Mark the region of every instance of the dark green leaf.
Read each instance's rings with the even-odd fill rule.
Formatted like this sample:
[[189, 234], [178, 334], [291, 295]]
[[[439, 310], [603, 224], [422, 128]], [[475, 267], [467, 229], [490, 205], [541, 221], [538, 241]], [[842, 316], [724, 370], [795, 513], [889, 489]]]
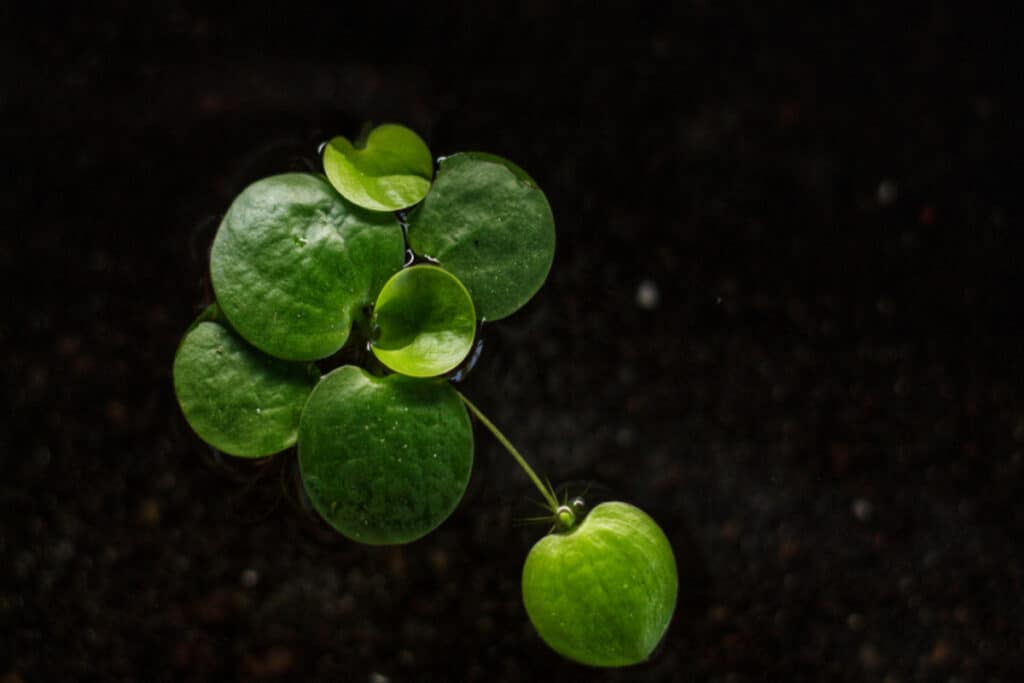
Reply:
[[377, 333], [371, 350], [384, 365], [397, 372], [414, 377], [429, 377], [442, 374], [454, 368], [465, 358], [472, 346], [476, 327], [476, 319], [472, 300], [465, 288], [453, 275], [436, 266], [420, 265], [399, 271], [385, 284], [378, 297], [374, 311], [374, 327]]
[[302, 415], [298, 451], [303, 482], [316, 510], [339, 532], [350, 539], [371, 544], [396, 544], [414, 541], [431, 531], [450, 515], [462, 497], [469, 478], [473, 456], [472, 432], [468, 416], [456, 392], [443, 380], [410, 378], [398, 374], [377, 378], [354, 366], [344, 366], [326, 375], [311, 395]]
[[544, 283], [553, 260], [555, 244], [554, 222], [550, 207], [543, 193], [523, 171], [509, 162], [481, 153], [454, 154], [441, 162], [436, 181], [424, 201], [409, 216], [409, 242], [415, 253], [434, 258], [461, 281], [470, 291], [480, 319], [495, 320], [511, 314], [527, 302]]
[[539, 189], [538, 185], [532, 177], [523, 169], [514, 163], [502, 157], [490, 153], [473, 151], [460, 153], [460, 155], [484, 161], [501, 164], [507, 168], [518, 178], [522, 181], [535, 188]]
[[182, 341], [175, 357], [173, 372], [175, 390], [182, 410], [189, 424], [204, 441], [227, 454], [248, 457], [272, 455], [295, 444], [301, 411], [320, 374], [312, 364], [290, 362], [271, 357], [252, 347], [223, 325], [204, 320], [193, 326]]
[[311, 360], [329, 356], [344, 345], [354, 321], [372, 301], [387, 278], [400, 269], [404, 260], [404, 243], [400, 225], [393, 215], [371, 212], [346, 202], [322, 176], [295, 173], [270, 177], [253, 183], [235, 199], [219, 228], [211, 254], [212, 281], [220, 307], [232, 326], [249, 342], [271, 355], [292, 360]]

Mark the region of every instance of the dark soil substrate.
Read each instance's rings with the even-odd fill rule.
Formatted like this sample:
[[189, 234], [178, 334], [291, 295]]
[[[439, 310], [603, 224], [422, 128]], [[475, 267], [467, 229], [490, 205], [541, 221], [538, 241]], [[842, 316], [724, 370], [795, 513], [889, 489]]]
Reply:
[[[1024, 669], [1021, 602], [1024, 471], [1024, 280], [1017, 217], [1020, 150], [1009, 133], [1019, 120], [1009, 86], [1009, 22], [941, 3], [916, 13], [887, 4], [832, 14], [813, 5], [781, 14], [695, 2], [641, 12], [628, 2], [594, 14], [590, 3], [531, 2], [515, 9], [379, 6], [373, 16], [279, 8], [219, 14], [200, 3], [176, 3], [154, 12], [135, 2], [92, 13], [19, 3], [5, 10], [4, 155], [2, 268], [8, 283], [1, 329], [4, 410], [0, 429], [0, 681], [328, 680], [333, 681], [960, 681], [1017, 680]], [[543, 529], [515, 524], [534, 513], [531, 485], [486, 433], [477, 431], [477, 466], [464, 503], [439, 531], [406, 547], [370, 548], [343, 541], [308, 512], [295, 492], [293, 452], [257, 466], [216, 457], [194, 436], [179, 414], [169, 378], [179, 336], [208, 297], [206, 252], [222, 211], [247, 182], [270, 173], [317, 168], [316, 144], [333, 134], [353, 135], [365, 120], [402, 122], [423, 133], [437, 156], [474, 148], [507, 156], [528, 170], [548, 193], [558, 224], [559, 251], [548, 284], [524, 310], [485, 330], [486, 351], [463, 387], [553, 482], [638, 504], [659, 520], [677, 548], [683, 597], [667, 639], [648, 665], [620, 671], [590, 671], [559, 659], [535, 636], [520, 603], [519, 578], [524, 555]]]

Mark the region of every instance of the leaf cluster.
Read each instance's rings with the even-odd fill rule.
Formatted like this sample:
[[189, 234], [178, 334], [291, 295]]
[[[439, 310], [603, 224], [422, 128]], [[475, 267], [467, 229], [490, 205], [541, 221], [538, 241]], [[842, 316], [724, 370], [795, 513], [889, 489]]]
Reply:
[[[563, 505], [501, 432], [447, 380], [472, 351], [480, 324], [510, 316], [532, 298], [547, 277], [555, 247], [552, 211], [536, 182], [518, 166], [493, 155], [471, 152], [440, 159], [436, 169], [426, 144], [411, 130], [392, 124], [377, 127], [355, 143], [338, 136], [323, 147], [324, 174], [289, 173], [257, 180], [237, 196], [222, 220], [211, 250], [210, 272], [216, 299], [187, 330], [174, 358], [174, 384], [181, 410], [196, 433], [211, 446], [235, 456], [259, 459], [296, 446], [302, 482], [316, 511], [342, 536], [368, 544], [405, 544], [428, 534], [450, 515], [464, 495], [473, 463], [472, 413], [504, 446], [545, 497], [555, 533], [540, 540], [527, 556], [522, 583], [525, 609], [541, 637], [563, 656], [592, 666], [625, 666], [645, 660], [665, 634], [676, 602], [676, 567], [670, 544], [655, 522], [638, 508], [619, 502], [604, 503], [581, 519], [582, 506]], [[340, 354], [351, 362], [322, 372]]]
[[[354, 143], [337, 136], [322, 148], [324, 174], [290, 173], [259, 179], [237, 195], [220, 224], [210, 254], [210, 271], [216, 302], [187, 330], [174, 360], [174, 385], [182, 411], [195, 432], [213, 447], [233, 455], [256, 459], [296, 446], [303, 483], [315, 508], [327, 522], [347, 538], [371, 544], [406, 543], [431, 531], [455, 509], [468, 483], [473, 457], [472, 430], [465, 406], [446, 378], [471, 352], [480, 322], [507, 317], [526, 303], [544, 283], [554, 255], [554, 224], [549, 204], [535, 182], [512, 162], [483, 153], [456, 154], [440, 160], [436, 168], [425, 141], [406, 127], [385, 123]], [[355, 361], [321, 375], [321, 365], [339, 353]]]

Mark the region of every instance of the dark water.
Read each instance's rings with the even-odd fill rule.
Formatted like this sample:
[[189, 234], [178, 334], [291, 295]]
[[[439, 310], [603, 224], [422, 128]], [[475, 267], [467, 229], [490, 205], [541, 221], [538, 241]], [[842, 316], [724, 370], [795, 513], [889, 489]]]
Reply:
[[[1016, 126], [1008, 21], [957, 4], [785, 10], [694, 2], [651, 8], [531, 2], [510, 9], [435, 3], [408, 9], [257, 7], [222, 14], [199, 3], [66, 10], [20, 5], [4, 9], [4, 214], [3, 417], [0, 423], [0, 681], [128, 680], [575, 681], [1017, 680], [1022, 661], [1024, 370]], [[478, 431], [475, 473], [463, 505], [439, 531], [408, 547], [367, 549], [333, 536], [304, 507], [288, 454], [260, 467], [216, 462], [182, 422], [170, 387], [171, 360], [180, 335], [209, 298], [205, 250], [231, 197], [260, 175], [315, 168], [317, 143], [372, 121], [400, 121], [422, 133], [436, 156], [477, 149], [507, 156], [528, 171], [548, 194], [558, 224], [558, 252], [549, 281], [515, 317], [486, 326], [486, 349], [460, 387], [504, 430], [544, 476], [642, 506], [662, 524], [677, 550], [684, 598], [665, 643], [647, 666], [616, 672], [587, 671], [557, 658], [533, 634], [519, 599], [519, 571], [539, 528], [516, 523], [535, 514], [531, 485], [486, 433]]]

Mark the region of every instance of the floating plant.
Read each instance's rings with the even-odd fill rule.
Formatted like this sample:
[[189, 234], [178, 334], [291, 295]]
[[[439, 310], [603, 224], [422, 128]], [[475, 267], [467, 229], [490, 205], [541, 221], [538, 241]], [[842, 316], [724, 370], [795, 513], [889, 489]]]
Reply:
[[[296, 446], [302, 482], [318, 514], [345, 538], [368, 544], [402, 544], [424, 537], [452, 514], [465, 492], [473, 464], [472, 414], [508, 450], [543, 496], [552, 528], [528, 553], [522, 583], [525, 610], [544, 642], [565, 657], [590, 666], [626, 666], [647, 660], [666, 632], [676, 603], [677, 579], [672, 547], [656, 523], [637, 507], [619, 502], [602, 503], [586, 514], [584, 504], [563, 505], [510, 442], [448, 379], [473, 351], [478, 323], [510, 316], [532, 298], [549, 275], [555, 248], [554, 222], [548, 201], [534, 180], [515, 164], [490, 154], [471, 152], [440, 158], [436, 175], [429, 148], [417, 134], [397, 124], [376, 127], [354, 143], [335, 137], [322, 150], [325, 175], [290, 173], [255, 181], [233, 201], [219, 227], [211, 252], [211, 279], [217, 300], [187, 330], [174, 360], [174, 387], [185, 418], [202, 440], [230, 455], [258, 459]], [[353, 360], [322, 375], [315, 362], [346, 351]]]

